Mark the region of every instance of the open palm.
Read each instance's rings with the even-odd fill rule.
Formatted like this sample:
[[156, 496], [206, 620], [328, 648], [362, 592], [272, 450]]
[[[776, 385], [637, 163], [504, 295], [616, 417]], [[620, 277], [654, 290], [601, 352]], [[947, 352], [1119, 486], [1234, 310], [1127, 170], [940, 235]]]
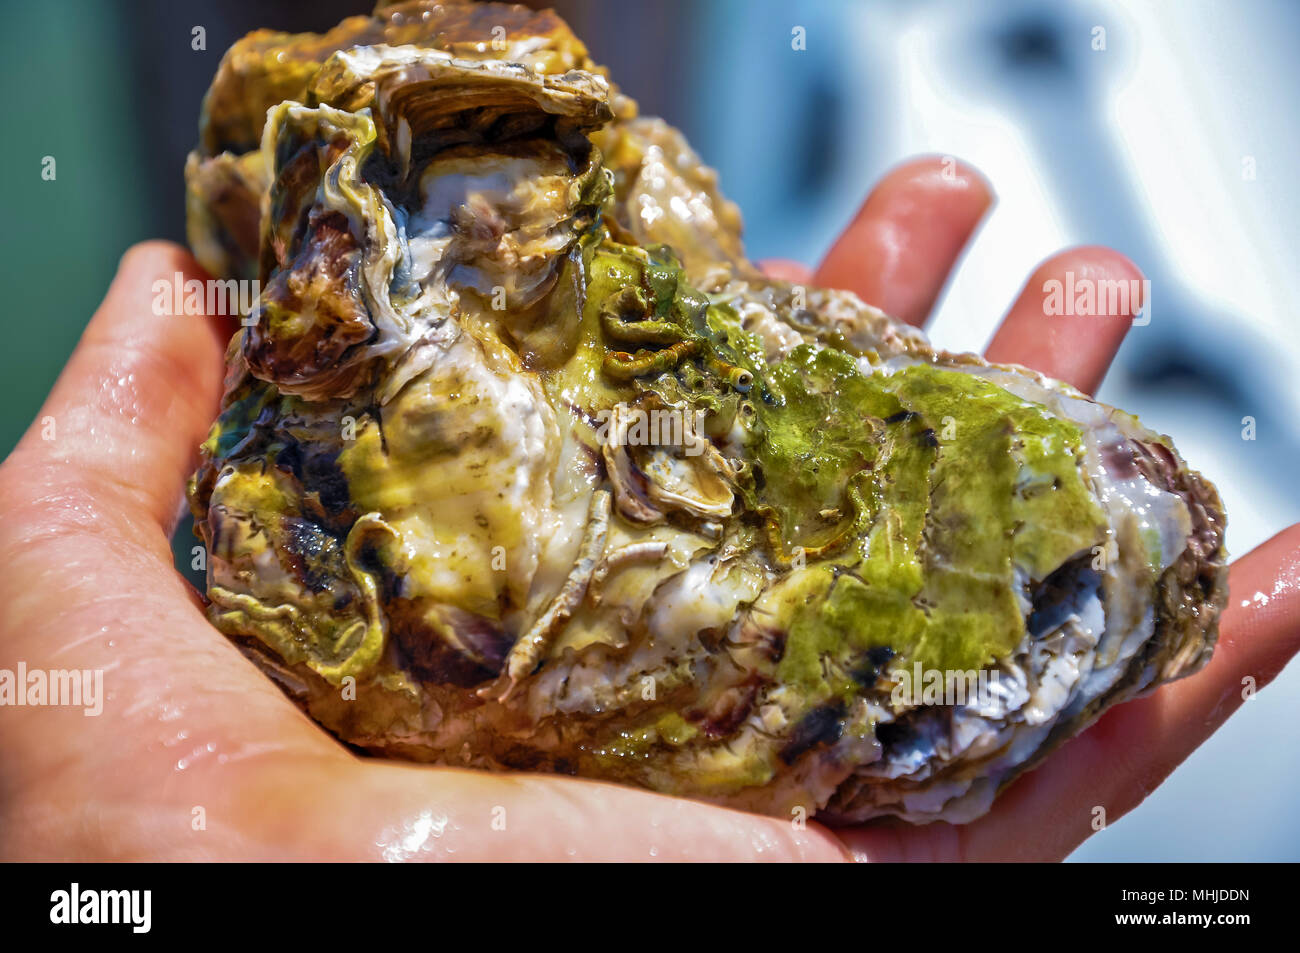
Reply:
[[[201, 598], [173, 569], [169, 544], [186, 477], [217, 406], [228, 326], [199, 318], [153, 316], [151, 284], [178, 272], [204, 277], [193, 259], [177, 246], [149, 242], [131, 250], [36, 422], [0, 471], [0, 668], [103, 670], [106, 701], [98, 718], [71, 707], [0, 708], [0, 755], [5, 766], [0, 806], [0, 856], [12, 859], [816, 859], [1059, 859], [1090, 835], [1096, 806], [1112, 821], [1139, 802], [1243, 702], [1243, 679], [1262, 686], [1277, 674], [1300, 644], [1300, 525], [1288, 528], [1232, 567], [1233, 603], [1223, 615], [1219, 648], [1205, 672], [1113, 710], [1006, 792], [986, 817], [966, 826], [883, 823], [838, 832], [596, 782], [527, 775], [495, 775], [358, 758], [317, 727], [205, 620]], [[792, 263], [769, 263], [774, 275], [846, 288], [910, 324], [923, 323], [962, 249], [993, 199], [979, 175], [924, 158], [887, 175], [816, 272]], [[1135, 267], [1115, 251], [1087, 246], [1062, 252], [1040, 265], [987, 348], [991, 360], [1026, 364], [1091, 392], [1099, 383], [1130, 322], [1129, 316], [1044, 318], [1042, 284], [1067, 272], [1097, 280], [1140, 278]]]

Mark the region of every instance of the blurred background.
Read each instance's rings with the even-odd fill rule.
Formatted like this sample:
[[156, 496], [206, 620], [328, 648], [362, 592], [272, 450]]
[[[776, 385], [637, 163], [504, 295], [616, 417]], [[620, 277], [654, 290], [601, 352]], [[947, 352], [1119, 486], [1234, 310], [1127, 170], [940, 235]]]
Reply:
[[[745, 214], [751, 258], [788, 257], [815, 265], [881, 173], [915, 152], [957, 156], [983, 170], [999, 199], [942, 300], [929, 333], [949, 350], [980, 350], [1035, 264], [1062, 245], [1111, 244], [1135, 260], [1151, 281], [1150, 324], [1132, 330], [1100, 395], [1174, 438], [1186, 457], [1218, 484], [1230, 515], [1228, 547], [1240, 555], [1300, 516], [1300, 335], [1291, 296], [1300, 243], [1300, 64], [1300, 5], [1289, 0], [1153, 0], [1140, 4], [1095, 0], [978, 3], [936, 0], [573, 0], [553, 4], [645, 113], [659, 114], [682, 128]], [[0, 197], [4, 226], [5, 343], [0, 355], [0, 454], [7, 454], [36, 413], [129, 244], [151, 236], [184, 241], [182, 163], [196, 136], [199, 102], [225, 48], [250, 29], [321, 30], [370, 7], [366, 0], [234, 0], [5, 2], [0, 78], [6, 97]], [[1300, 860], [1300, 667], [1293, 663], [1271, 688], [1255, 697], [1139, 808], [1092, 839], [1073, 855], [1076, 860]], [[56, 157], [57, 180], [41, 179], [44, 156]], [[206, 29], [206, 50], [192, 49], [192, 27]], [[806, 49], [791, 48], [796, 27], [803, 27]], [[1242, 439], [1246, 416], [1255, 421], [1255, 440]]]

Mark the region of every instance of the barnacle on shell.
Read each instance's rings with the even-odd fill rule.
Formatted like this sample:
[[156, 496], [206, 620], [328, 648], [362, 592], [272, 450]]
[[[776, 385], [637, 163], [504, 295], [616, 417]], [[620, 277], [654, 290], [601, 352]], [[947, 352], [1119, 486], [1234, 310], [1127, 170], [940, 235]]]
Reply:
[[227, 52], [205, 101], [198, 146], [186, 166], [191, 246], [213, 274], [260, 281], [261, 295], [229, 348], [227, 390], [189, 491], [197, 528], [209, 550], [209, 616], [332, 733], [370, 751], [416, 760], [580, 774], [782, 815], [797, 807], [848, 822], [888, 814], [919, 822], [977, 817], [1002, 787], [1113, 704], [1198, 669], [1210, 657], [1225, 592], [1222, 508], [1213, 487], [1185, 465], [1169, 442], [1127, 415], [1034, 372], [934, 350], [923, 336], [842, 291], [800, 288], [764, 276], [744, 258], [738, 213], [676, 130], [638, 113], [555, 14], [495, 4], [410, 2], [349, 20], [324, 35], [253, 32]]

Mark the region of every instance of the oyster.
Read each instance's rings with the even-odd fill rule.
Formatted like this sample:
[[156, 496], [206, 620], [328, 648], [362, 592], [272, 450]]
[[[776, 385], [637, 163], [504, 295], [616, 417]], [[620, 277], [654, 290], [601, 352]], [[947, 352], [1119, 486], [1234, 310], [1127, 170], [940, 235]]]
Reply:
[[676, 130], [638, 113], [555, 14], [499, 5], [407, 3], [348, 20], [324, 35], [254, 32], [228, 51], [205, 101], [199, 145], [186, 164], [191, 246], [214, 276], [260, 279], [258, 303], [229, 345], [226, 393], [189, 490], [197, 528], [209, 551], [210, 618], [341, 740], [379, 754], [458, 765], [549, 771], [609, 779], [779, 815], [798, 808], [843, 822], [891, 814], [915, 822], [968, 820], [986, 811], [998, 790], [1113, 704], [1198, 669], [1210, 657], [1226, 592], [1222, 509], [1214, 489], [1136, 419], [1031, 371], [945, 352], [850, 294], [767, 279], [744, 258], [738, 213]]

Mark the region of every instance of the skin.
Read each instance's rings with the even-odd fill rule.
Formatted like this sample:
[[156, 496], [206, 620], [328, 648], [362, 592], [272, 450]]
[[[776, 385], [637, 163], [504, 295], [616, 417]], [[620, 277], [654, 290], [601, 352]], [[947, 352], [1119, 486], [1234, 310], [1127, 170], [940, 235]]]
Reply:
[[[33, 426], [0, 471], [0, 668], [104, 669], [107, 698], [98, 718], [67, 707], [0, 708], [0, 855], [6, 859], [327, 860], [431, 859], [518, 860], [1052, 860], [1062, 858], [1092, 833], [1093, 807], [1104, 806], [1110, 823], [1134, 807], [1243, 702], [1243, 678], [1263, 687], [1300, 647], [1300, 526], [1290, 527], [1235, 563], [1218, 649], [1204, 672], [1113, 710], [1007, 791], [987, 816], [967, 826], [881, 824], [836, 832], [596, 782], [525, 775], [499, 776], [357, 758], [314, 725], [205, 620], [199, 595], [174, 571], [168, 541], [181, 507], [183, 484], [218, 404], [227, 325], [201, 318], [153, 316], [151, 284], [156, 277], [206, 277], [186, 251], [167, 243], [147, 243], [128, 250], [112, 286]], [[992, 202], [991, 190], [974, 170], [927, 158], [906, 163], [884, 177], [819, 270], [788, 262], [770, 263], [772, 273], [846, 288], [915, 324], [923, 323], [961, 251]], [[1029, 364], [1086, 390], [1095, 389], [1128, 328], [1128, 317], [1065, 319], [1042, 314], [1042, 281], [1070, 270], [1097, 278], [1139, 277], [1136, 267], [1116, 251], [1084, 246], [1051, 256], [1033, 275], [988, 348], [991, 359]], [[48, 417], [54, 421], [54, 439], [42, 439]]]

